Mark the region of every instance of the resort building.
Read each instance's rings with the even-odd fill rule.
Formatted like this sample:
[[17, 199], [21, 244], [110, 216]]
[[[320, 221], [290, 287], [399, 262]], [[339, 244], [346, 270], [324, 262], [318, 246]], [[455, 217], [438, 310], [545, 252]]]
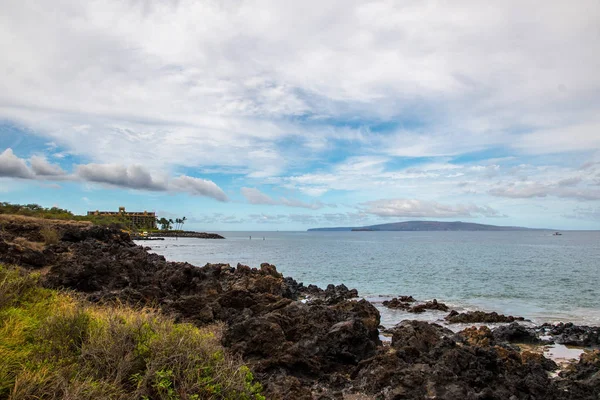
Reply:
[[88, 211], [87, 214], [89, 216], [96, 216], [119, 217], [123, 218], [132, 224], [134, 228], [147, 228], [152, 229], [156, 228], [156, 212], [149, 212], [145, 211], [141, 212], [127, 212], [124, 207], [119, 207], [119, 211]]

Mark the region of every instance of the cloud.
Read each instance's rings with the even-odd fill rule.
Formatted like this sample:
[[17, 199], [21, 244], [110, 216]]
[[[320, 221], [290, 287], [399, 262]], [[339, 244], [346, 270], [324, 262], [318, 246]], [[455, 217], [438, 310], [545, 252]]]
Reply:
[[68, 174], [57, 165], [49, 163], [45, 157], [37, 155], [32, 156], [29, 160], [29, 166], [27, 160], [16, 156], [11, 148], [8, 148], [0, 154], [0, 176], [25, 179], [33, 179], [44, 180], [48, 179], [59, 180], [66, 179]]
[[159, 178], [153, 177], [151, 173], [141, 165], [101, 164], [95, 163], [76, 165], [74, 174], [69, 175], [59, 166], [48, 162], [45, 157], [36, 155], [30, 158], [28, 167], [26, 160], [18, 157], [13, 152], [9, 147], [0, 156], [0, 177], [9, 177], [45, 181], [66, 180], [90, 182], [131, 189], [167, 192], [181, 192], [193, 195], [209, 197], [223, 202], [228, 201], [228, 197], [222, 189], [212, 181], [184, 175], [169, 179], [166, 175]]
[[100, 183], [120, 187], [141, 190], [157, 191], [182, 192], [194, 195], [209, 197], [223, 202], [228, 201], [228, 197], [222, 189], [212, 181], [184, 175], [179, 176], [170, 180], [166, 178], [160, 179], [153, 178], [149, 171], [139, 165], [127, 166], [116, 164], [87, 164], [85, 165], [79, 165], [76, 170], [77, 176], [86, 181]]
[[[314, 0], [295, 6], [267, 0], [254, 4], [236, 1], [225, 6], [211, 2], [149, 0], [142, 3], [127, 1], [82, 2], [73, 0], [39, 5], [34, 12], [22, 1], [7, 0], [0, 23], [0, 51], [11, 56], [0, 67], [0, 118], [15, 122], [96, 163], [118, 163], [127, 158], [132, 164], [142, 164], [149, 159], [162, 167], [176, 164], [194, 168], [224, 167], [238, 169], [253, 177], [279, 176], [316, 153], [323, 154], [341, 145], [360, 145], [378, 155], [416, 157], [454, 155], [500, 147], [526, 153], [582, 151], [599, 147], [597, 131], [600, 79], [596, 71], [600, 55], [588, 50], [595, 45], [595, 28], [599, 15], [595, 0], [581, 0], [574, 4], [556, 4], [541, 10], [537, 2], [504, 1], [490, 5], [470, 2], [401, 3], [388, 1], [358, 2], [332, 1], [327, 8]], [[378, 130], [382, 122], [392, 127]]]
[[261, 204], [274, 205], [278, 203], [273, 199], [256, 188], [242, 187], [240, 191], [242, 194], [250, 204]]
[[30, 158], [30, 162], [31, 168], [36, 175], [41, 176], [52, 176], [57, 177], [66, 175], [66, 172], [59, 166], [55, 164], [50, 164], [44, 156], [35, 155]]
[[224, 202], [228, 201], [228, 198], [224, 191], [216, 184], [209, 180], [182, 175], [170, 181], [169, 185], [169, 189], [177, 191], [186, 192], [195, 195], [210, 197], [219, 201]]
[[488, 206], [464, 205], [445, 205], [431, 201], [425, 201], [414, 199], [384, 199], [362, 203], [365, 213], [373, 214], [382, 217], [414, 218], [412, 217], [443, 218], [470, 217], [482, 216], [489, 217], [497, 217], [502, 216], [498, 211]]
[[490, 190], [488, 193], [494, 196], [512, 198], [531, 198], [552, 196], [562, 198], [570, 198], [580, 200], [600, 200], [600, 190], [588, 187], [572, 187], [578, 183], [578, 178], [569, 178], [565, 184], [564, 180], [554, 183], [547, 184], [536, 182], [510, 183], [503, 186], [498, 186]]
[[87, 164], [85, 165], [80, 165], [76, 167], [76, 175], [85, 180], [91, 182], [102, 183], [122, 187], [136, 189], [165, 191], [167, 187], [165, 182], [155, 182], [149, 172], [145, 170], [142, 166], [137, 165], [127, 166], [116, 164]]
[[[45, 150], [47, 161], [62, 157], [59, 167], [40, 159], [2, 159], [0, 175], [41, 180], [70, 179], [141, 190], [184, 192], [225, 201], [228, 195], [214, 182], [228, 181], [248, 188], [274, 185], [327, 202], [357, 202], [401, 196], [408, 199], [434, 200], [442, 204], [467, 204], [477, 195], [476, 204], [491, 204], [489, 196], [502, 197], [502, 205], [544, 201], [544, 196], [569, 200], [596, 199], [600, 177], [590, 173], [599, 160], [600, 52], [589, 51], [597, 44], [598, 0], [553, 3], [543, 8], [536, 1], [454, 2], [332, 1], [325, 7], [317, 0], [293, 4], [274, 0], [219, 2], [182, 0], [39, 2], [34, 9], [21, 0], [5, 0], [0, 17], [0, 52], [11, 55], [0, 63], [0, 120], [22, 129], [24, 140], [16, 138], [30, 155], [29, 143], [50, 143]], [[245, 193], [248, 203], [318, 209], [328, 204], [266, 195], [258, 191]], [[78, 172], [69, 162], [100, 166], [98, 170]], [[571, 168], [596, 154], [579, 176]], [[189, 177], [170, 177], [166, 171], [188, 171]], [[196, 177], [219, 176], [212, 182]]]
[[570, 177], [572, 178], [567, 178], [559, 180], [557, 183], [557, 185], [563, 187], [574, 186], [578, 184], [582, 181], [582, 178], [580, 177]]
[[14, 155], [14, 153], [10, 147], [0, 154], [0, 176], [4, 177], [8, 177], [28, 179], [33, 179], [34, 175], [25, 162], [25, 161]]
[[255, 188], [244, 187], [240, 190], [242, 194], [250, 204], [261, 205], [280, 205], [290, 207], [306, 208], [315, 210], [332, 205], [327, 205], [319, 201], [315, 201], [308, 203], [300, 200], [281, 197], [280, 199], [276, 200]]
[[587, 207], [587, 208], [575, 208], [571, 214], [564, 214], [563, 216], [567, 218], [576, 219], [600, 221], [600, 208]]

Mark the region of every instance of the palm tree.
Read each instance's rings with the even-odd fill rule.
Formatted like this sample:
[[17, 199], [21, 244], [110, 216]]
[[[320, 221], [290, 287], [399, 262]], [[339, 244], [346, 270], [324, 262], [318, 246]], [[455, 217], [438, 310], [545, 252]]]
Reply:
[[181, 224], [180, 229], [182, 229], [183, 225], [185, 222], [187, 218], [184, 216], [180, 221]]
[[171, 219], [167, 220], [167, 219], [163, 217], [158, 220], [158, 224], [161, 225], [161, 230], [167, 230], [171, 229], [171, 225], [173, 222]]

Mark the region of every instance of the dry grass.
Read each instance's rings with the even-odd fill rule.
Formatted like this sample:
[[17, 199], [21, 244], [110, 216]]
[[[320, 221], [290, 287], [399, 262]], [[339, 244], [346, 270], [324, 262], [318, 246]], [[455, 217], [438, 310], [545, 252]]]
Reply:
[[47, 225], [66, 226], [70, 227], [75, 226], [85, 227], [93, 225], [92, 222], [88, 221], [62, 220], [60, 219], [46, 219], [42, 218], [19, 215], [9, 214], [0, 214], [0, 224], [12, 222], [13, 223], [34, 223], [47, 226]]
[[83, 302], [74, 295], [41, 288], [37, 285], [38, 275], [29, 275], [17, 269], [0, 266], [0, 364], [0, 398], [17, 399], [145, 399], [183, 400], [220, 399], [263, 399], [260, 385], [255, 382], [250, 370], [237, 359], [227, 354], [220, 343], [221, 326], [216, 324], [202, 329], [189, 324], [180, 324], [152, 309], [135, 310], [122, 305], [97, 307]]
[[38, 242], [33, 242], [26, 239], [22, 237], [17, 237], [11, 242], [14, 244], [18, 246], [36, 251], [43, 251], [45, 246], [44, 243]]

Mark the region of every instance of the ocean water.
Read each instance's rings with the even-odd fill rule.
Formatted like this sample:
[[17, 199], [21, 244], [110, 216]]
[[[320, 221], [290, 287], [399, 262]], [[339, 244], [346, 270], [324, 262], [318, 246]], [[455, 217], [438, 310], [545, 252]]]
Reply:
[[276, 265], [279, 271], [307, 285], [312, 283], [324, 288], [328, 283], [341, 284], [358, 289], [360, 295], [373, 302], [382, 311], [382, 325], [390, 326], [405, 318], [433, 320], [442, 319], [447, 313], [433, 312], [417, 315], [387, 309], [381, 305], [382, 301], [398, 295], [411, 295], [420, 300], [436, 299], [458, 310], [484, 310], [525, 317], [535, 323], [565, 321], [600, 326], [600, 231], [565, 231], [562, 236], [554, 236], [549, 231], [516, 231], [511, 232], [220, 232], [227, 240], [175, 239], [169, 238], [164, 241], [139, 242], [172, 261], [186, 261], [199, 266], [209, 263], [228, 263], [234, 266], [239, 262], [254, 267], [266, 262]]

